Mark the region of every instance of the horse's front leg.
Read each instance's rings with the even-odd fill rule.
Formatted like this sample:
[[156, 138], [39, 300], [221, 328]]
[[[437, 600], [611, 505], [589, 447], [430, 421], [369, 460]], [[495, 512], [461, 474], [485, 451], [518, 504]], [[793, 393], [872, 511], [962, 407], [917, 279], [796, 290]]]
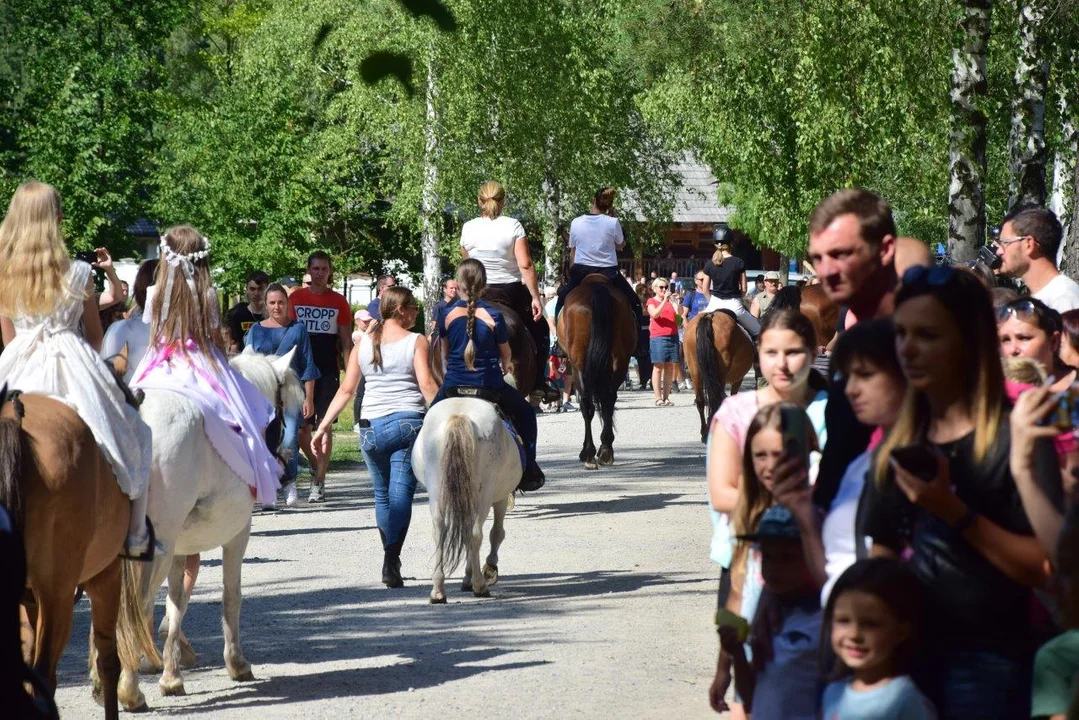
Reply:
[[508, 499], [503, 499], [493, 505], [494, 519], [490, 534], [490, 551], [483, 568], [483, 575], [489, 586], [498, 582], [498, 549], [505, 538], [504, 521], [508, 508]]
[[166, 602], [166, 611], [167, 633], [163, 645], [163, 672], [158, 684], [163, 695], [167, 696], [186, 695], [180, 665], [180, 639], [182, 621], [188, 601], [183, 589], [183, 579], [186, 556], [175, 555], [168, 573], [168, 594]]
[[242, 563], [249, 540], [251, 523], [249, 519], [245, 528], [235, 537], [223, 546], [222, 564], [223, 588], [222, 614], [224, 637], [224, 659], [229, 676], [235, 681], [251, 681], [255, 679], [250, 665], [243, 655], [240, 644], [239, 623], [240, 608], [242, 601], [241, 579]]

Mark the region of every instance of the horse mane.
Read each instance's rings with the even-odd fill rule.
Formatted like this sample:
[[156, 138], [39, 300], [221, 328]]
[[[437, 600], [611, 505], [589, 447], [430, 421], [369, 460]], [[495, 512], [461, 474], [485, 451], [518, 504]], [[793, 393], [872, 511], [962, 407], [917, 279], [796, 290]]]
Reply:
[[[279, 381], [273, 362], [279, 358], [275, 356], [260, 354], [246, 347], [244, 352], [231, 358], [229, 365], [250, 382], [272, 403], [276, 403]], [[281, 398], [285, 412], [295, 412], [301, 408], [304, 400], [304, 391], [302, 383], [290, 368], [281, 383]]]
[[768, 312], [788, 308], [796, 310], [800, 310], [802, 294], [802, 288], [795, 286], [786, 286], [777, 291], [771, 303], [768, 308]]

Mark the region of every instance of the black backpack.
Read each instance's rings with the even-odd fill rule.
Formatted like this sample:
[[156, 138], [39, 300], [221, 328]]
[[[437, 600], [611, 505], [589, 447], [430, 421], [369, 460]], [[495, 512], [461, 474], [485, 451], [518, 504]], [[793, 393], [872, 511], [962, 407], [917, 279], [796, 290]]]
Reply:
[[[59, 720], [58, 712], [50, 692], [43, 681], [23, 662], [20, 633], [20, 605], [25, 587], [26, 573], [24, 548], [11, 516], [7, 509], [0, 505], [0, 703], [6, 717], [40, 720], [50, 719]], [[27, 694], [24, 683], [34, 688], [34, 698]]]

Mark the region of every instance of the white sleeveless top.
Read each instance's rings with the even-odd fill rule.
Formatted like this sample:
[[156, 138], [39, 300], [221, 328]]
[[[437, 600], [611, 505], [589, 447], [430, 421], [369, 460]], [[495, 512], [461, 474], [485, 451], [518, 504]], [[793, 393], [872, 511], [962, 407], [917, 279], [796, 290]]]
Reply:
[[415, 348], [420, 335], [415, 332], [392, 343], [381, 342], [382, 368], [376, 368], [373, 363], [373, 342], [366, 333], [361, 336], [358, 357], [361, 370], [366, 383], [361, 410], [361, 418], [367, 420], [378, 418], [398, 412], [424, 412], [426, 408], [424, 398], [419, 388], [414, 367]]

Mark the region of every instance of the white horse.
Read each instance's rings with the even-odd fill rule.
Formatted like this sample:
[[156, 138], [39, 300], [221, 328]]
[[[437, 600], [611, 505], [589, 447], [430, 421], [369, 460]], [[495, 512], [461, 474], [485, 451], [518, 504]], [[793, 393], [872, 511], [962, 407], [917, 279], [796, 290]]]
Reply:
[[[168, 596], [166, 604], [167, 636], [164, 641], [163, 671], [158, 685], [163, 695], [181, 695], [185, 693], [180, 669], [182, 648], [185, 658], [193, 653], [182, 637], [181, 622], [189, 600], [182, 590], [185, 556], [222, 547], [224, 660], [229, 675], [236, 682], [255, 679], [239, 645], [239, 614], [241, 602], [241, 566], [249, 538], [253, 498], [248, 484], [234, 473], [214, 449], [205, 433], [202, 414], [196, 405], [176, 392], [147, 390], [139, 413], [153, 431], [153, 467], [149, 489], [148, 513], [154, 525], [157, 539], [165, 548], [142, 572], [141, 593], [147, 619], [152, 617], [156, 592], [168, 575]], [[290, 367], [291, 353], [282, 357], [266, 356], [247, 351], [231, 359], [229, 363], [277, 407], [278, 413], [299, 412], [304, 396], [303, 386]], [[138, 685], [138, 667], [123, 667], [118, 696], [125, 710], [145, 709], [145, 699]]]
[[[473, 398], [449, 398], [435, 405], [427, 414], [414, 446], [412, 460], [415, 475], [427, 489], [433, 522], [436, 547], [436, 561], [430, 601], [437, 604], [446, 602], [444, 583], [446, 574], [455, 570], [463, 556], [467, 559], [462, 590], [472, 590], [476, 597], [489, 597], [488, 585], [497, 582], [498, 549], [505, 536], [504, 519], [523, 471], [522, 461], [515, 439], [490, 402]], [[494, 522], [490, 535], [491, 551], [484, 566], [478, 562], [483, 536], [483, 525], [493, 506]]]

